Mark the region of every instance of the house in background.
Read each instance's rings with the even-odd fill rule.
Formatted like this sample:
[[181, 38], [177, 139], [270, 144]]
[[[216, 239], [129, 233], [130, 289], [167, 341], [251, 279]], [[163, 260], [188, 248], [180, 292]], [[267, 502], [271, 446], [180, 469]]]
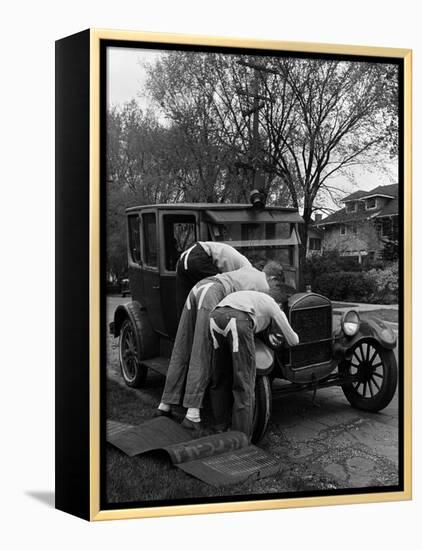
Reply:
[[323, 219], [314, 221], [313, 230], [318, 229], [323, 231], [322, 250], [338, 250], [341, 255], [356, 258], [358, 263], [369, 264], [379, 260], [392, 259], [397, 252], [399, 227], [398, 214], [399, 209], [398, 184], [379, 186], [369, 191], [359, 190], [342, 199], [345, 207]]
[[308, 257], [315, 254], [321, 254], [323, 248], [324, 230], [318, 226], [322, 219], [322, 214], [315, 214], [315, 220], [310, 223], [308, 227], [307, 255]]

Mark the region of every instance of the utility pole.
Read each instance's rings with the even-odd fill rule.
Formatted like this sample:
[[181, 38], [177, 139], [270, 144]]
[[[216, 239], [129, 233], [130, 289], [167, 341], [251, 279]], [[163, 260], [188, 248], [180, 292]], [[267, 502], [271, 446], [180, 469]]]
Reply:
[[259, 103], [258, 93], [259, 95], [259, 86], [258, 73], [257, 69], [253, 69], [254, 73], [253, 80], [253, 90], [252, 94], [253, 100], [253, 115], [252, 138], [251, 148], [252, 164], [253, 168], [252, 173], [252, 178], [251, 187], [252, 189], [256, 188], [262, 190], [264, 182], [263, 174], [258, 165], [258, 158], [260, 146], [259, 131], [259, 111], [265, 105]]
[[239, 94], [252, 98], [252, 104], [251, 108], [243, 112], [243, 116], [252, 116], [252, 125], [249, 148], [248, 163], [239, 163], [243, 168], [249, 172], [250, 189], [264, 190], [264, 177], [263, 172], [259, 165], [260, 146], [259, 127], [259, 112], [265, 105], [266, 101], [272, 100], [259, 94], [259, 81], [261, 68], [255, 67], [244, 61], [239, 61], [238, 64], [252, 68], [253, 72], [251, 93], [238, 89]]

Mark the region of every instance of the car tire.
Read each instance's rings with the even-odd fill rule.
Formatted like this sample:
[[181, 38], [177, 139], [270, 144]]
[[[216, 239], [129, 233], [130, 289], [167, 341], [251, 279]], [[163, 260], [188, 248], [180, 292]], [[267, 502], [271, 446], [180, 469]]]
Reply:
[[396, 359], [393, 350], [385, 349], [377, 340], [365, 340], [357, 343], [352, 350], [352, 358], [339, 364], [339, 373], [343, 376], [357, 376], [357, 381], [341, 385], [343, 392], [352, 407], [369, 412], [377, 412], [387, 407], [393, 398], [397, 387], [398, 372]]
[[137, 388], [142, 386], [145, 382], [147, 374], [147, 368], [141, 364], [141, 353], [138, 336], [136, 332], [137, 328], [130, 318], [125, 318], [121, 327], [119, 341], [119, 357], [121, 372], [125, 383], [130, 387]]
[[252, 443], [258, 443], [264, 436], [268, 426], [272, 410], [272, 403], [271, 380], [268, 375], [257, 375], [255, 385], [255, 398], [252, 435], [251, 439]]
[[[119, 348], [119, 357], [121, 372], [126, 384], [131, 387], [137, 388], [142, 386], [145, 382], [147, 374], [147, 369], [142, 363], [143, 360], [153, 358], [159, 354], [159, 338], [152, 327], [146, 311], [142, 309], [138, 302], [132, 302], [126, 306], [127, 310], [120, 329]], [[128, 357], [127, 355], [128, 350], [130, 352]]]

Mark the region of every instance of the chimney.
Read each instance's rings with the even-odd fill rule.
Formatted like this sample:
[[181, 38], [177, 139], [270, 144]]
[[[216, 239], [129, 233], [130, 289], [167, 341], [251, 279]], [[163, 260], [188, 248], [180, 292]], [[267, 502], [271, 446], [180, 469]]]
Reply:
[[321, 222], [322, 218], [322, 214], [315, 214], [315, 223], [317, 223]]

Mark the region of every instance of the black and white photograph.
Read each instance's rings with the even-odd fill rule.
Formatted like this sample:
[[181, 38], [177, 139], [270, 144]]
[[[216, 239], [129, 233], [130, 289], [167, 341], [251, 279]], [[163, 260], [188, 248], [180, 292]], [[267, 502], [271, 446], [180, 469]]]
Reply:
[[102, 352], [101, 357], [101, 505], [102, 509], [288, 498], [403, 490], [403, 421], [402, 334], [404, 202], [403, 153], [403, 61], [397, 58], [150, 43], [102, 41], [101, 156], [101, 229]]
[[422, 40], [418, 3], [357, 0], [344, 5], [334, 0], [292, 2], [239, 0], [134, 2], [6, 0], [2, 5], [2, 242], [3, 280], [2, 321], [2, 520], [1, 548], [72, 550], [100, 546], [102, 550], [124, 550], [137, 543], [147, 550], [216, 550], [216, 545], [243, 550], [266, 550], [278, 546], [319, 550], [398, 550], [418, 539], [422, 506], [422, 476], [418, 475], [421, 408], [418, 333], [422, 293], [418, 283], [422, 260], [418, 245], [421, 226], [421, 140]]

